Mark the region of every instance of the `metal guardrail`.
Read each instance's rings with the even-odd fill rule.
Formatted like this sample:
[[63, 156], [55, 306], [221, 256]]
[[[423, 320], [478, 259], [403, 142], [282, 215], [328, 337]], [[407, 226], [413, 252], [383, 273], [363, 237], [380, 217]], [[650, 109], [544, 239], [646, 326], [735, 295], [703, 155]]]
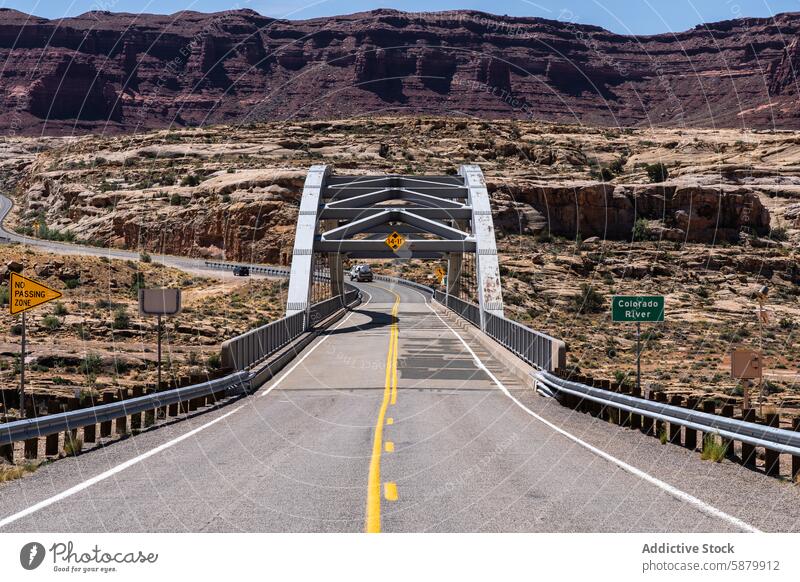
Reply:
[[[553, 371], [566, 366], [566, 346], [564, 342], [508, 319], [484, 311], [484, 333], [508, 349], [525, 362], [538, 369]], [[481, 311], [479, 306], [436, 289], [433, 294], [434, 299], [477, 327], [481, 328]]]
[[566, 368], [566, 344], [548, 335], [529, 328], [517, 322], [485, 312], [485, 330], [487, 334], [527, 363], [537, 368], [551, 371]]
[[191, 386], [165, 391], [108, 404], [102, 404], [89, 408], [0, 424], [0, 446], [7, 445], [20, 441], [37, 438], [72, 430], [148, 411], [210, 395], [228, 391], [232, 388], [238, 388], [244, 391], [249, 390], [250, 372], [238, 372], [219, 379]]
[[618, 393], [612, 392], [565, 380], [545, 371], [537, 371], [534, 375], [537, 381], [558, 393], [563, 393], [593, 401], [610, 407], [707, 433], [717, 434], [722, 437], [771, 450], [800, 456], [800, 432], [796, 432], [698, 411]]
[[244, 370], [280, 349], [298, 337], [307, 329], [305, 312], [300, 312], [267, 324], [225, 341], [221, 344], [221, 363], [223, 368], [238, 370]]
[[383, 281], [395, 284], [398, 284], [414, 288], [427, 294], [431, 294], [435, 291], [432, 287], [413, 281], [391, 276], [381, 275], [374, 275], [375, 280]]

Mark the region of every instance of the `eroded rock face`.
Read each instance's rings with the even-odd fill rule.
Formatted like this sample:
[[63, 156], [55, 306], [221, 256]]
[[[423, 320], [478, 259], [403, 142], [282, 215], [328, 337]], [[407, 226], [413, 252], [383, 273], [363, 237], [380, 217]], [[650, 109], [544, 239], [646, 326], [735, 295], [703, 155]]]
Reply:
[[800, 104], [796, 101], [797, 40], [800, 16], [788, 13], [769, 19], [747, 19], [704, 25], [683, 33], [636, 38], [614, 34], [597, 27], [533, 18], [514, 18], [467, 11], [421, 14], [384, 10], [302, 21], [273, 20], [248, 10], [203, 14], [187, 11], [176, 16], [136, 15], [94, 12], [53, 22], [7, 9], [0, 11], [0, 58], [5, 63], [0, 78], [0, 128], [32, 133], [112, 132], [157, 127], [292, 119], [345, 117], [395, 109], [406, 114], [443, 114], [455, 111], [483, 118], [515, 118], [611, 125], [699, 125], [719, 127], [800, 127]]
[[[761, 235], [769, 231], [770, 215], [758, 196], [748, 189], [728, 186], [716, 188], [694, 184], [667, 183], [656, 185], [613, 185], [604, 183], [582, 181], [562, 184], [537, 184], [507, 189], [515, 207], [500, 204], [498, 228], [520, 231], [515, 225], [537, 225], [531, 229], [573, 238], [579, 234], [583, 237], [599, 237], [609, 239], [630, 239], [636, 219], [658, 220], [662, 225], [661, 235], [670, 240], [693, 242], [736, 242], [743, 227]], [[519, 214], [516, 207], [522, 203], [529, 205], [540, 215], [532, 220], [530, 212]]]

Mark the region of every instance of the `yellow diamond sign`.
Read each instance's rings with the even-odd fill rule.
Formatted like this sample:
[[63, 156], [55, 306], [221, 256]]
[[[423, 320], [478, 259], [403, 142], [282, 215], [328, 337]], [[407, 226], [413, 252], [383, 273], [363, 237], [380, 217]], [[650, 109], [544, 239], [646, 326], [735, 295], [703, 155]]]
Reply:
[[446, 273], [442, 267], [437, 267], [436, 271], [435, 272], [436, 277], [441, 281], [443, 280], [446, 275]]
[[45, 286], [37, 282], [12, 272], [10, 277], [9, 306], [11, 315], [20, 313], [37, 306], [62, 297], [62, 293]]
[[385, 240], [385, 244], [390, 247], [392, 251], [396, 251], [403, 246], [405, 242], [405, 238], [397, 232], [393, 231]]

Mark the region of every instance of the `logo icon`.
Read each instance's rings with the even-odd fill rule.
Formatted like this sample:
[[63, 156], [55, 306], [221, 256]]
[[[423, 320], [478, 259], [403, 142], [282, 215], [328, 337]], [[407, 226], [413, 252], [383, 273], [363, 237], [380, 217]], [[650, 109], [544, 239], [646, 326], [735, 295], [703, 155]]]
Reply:
[[40, 566], [45, 557], [45, 549], [43, 545], [37, 542], [29, 542], [23, 546], [20, 552], [20, 562], [23, 568], [27, 570], [33, 570]]

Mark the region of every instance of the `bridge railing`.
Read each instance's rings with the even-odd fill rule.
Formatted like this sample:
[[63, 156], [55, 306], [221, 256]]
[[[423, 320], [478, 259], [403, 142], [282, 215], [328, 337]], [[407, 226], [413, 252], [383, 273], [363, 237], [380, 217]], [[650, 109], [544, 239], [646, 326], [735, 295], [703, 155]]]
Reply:
[[[565, 368], [566, 364], [566, 346], [564, 342], [503, 317], [484, 311], [483, 315], [485, 328], [484, 333], [508, 349], [525, 362], [536, 368], [549, 371]], [[481, 308], [477, 305], [436, 289], [433, 293], [434, 299], [477, 327], [481, 328]]]

